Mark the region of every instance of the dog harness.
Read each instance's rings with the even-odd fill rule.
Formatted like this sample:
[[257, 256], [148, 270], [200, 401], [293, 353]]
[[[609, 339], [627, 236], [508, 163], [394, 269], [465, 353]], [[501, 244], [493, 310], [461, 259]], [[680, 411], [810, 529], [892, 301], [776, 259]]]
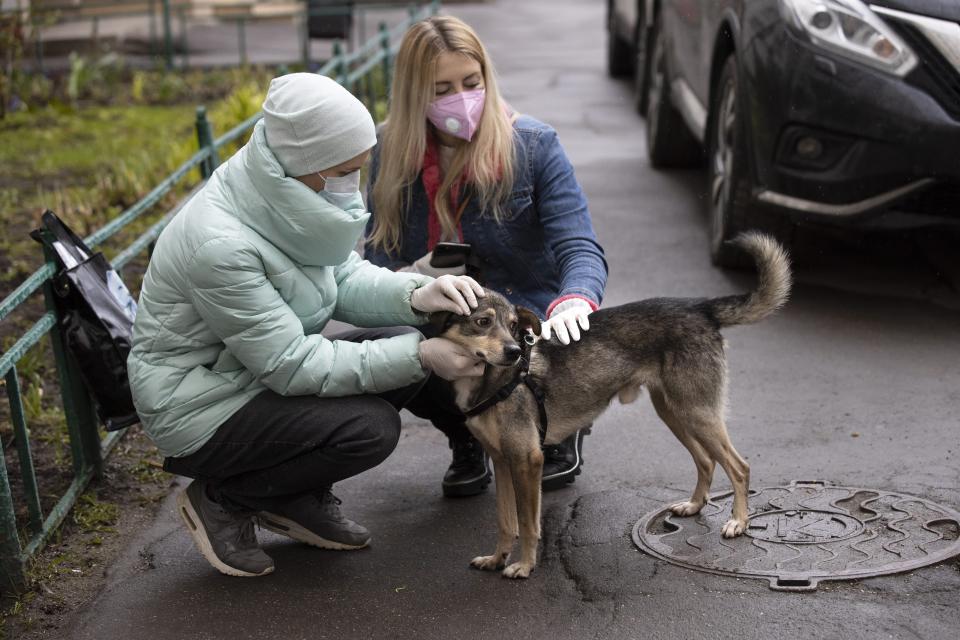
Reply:
[[542, 389], [529, 373], [529, 358], [533, 343], [526, 335], [524, 341], [526, 347], [520, 358], [520, 366], [512, 380], [500, 388], [491, 396], [465, 412], [466, 417], [472, 417], [480, 414], [495, 406], [510, 396], [521, 382], [530, 390], [536, 402], [539, 416], [538, 430], [541, 447], [544, 443], [548, 426], [545, 404], [545, 395]]

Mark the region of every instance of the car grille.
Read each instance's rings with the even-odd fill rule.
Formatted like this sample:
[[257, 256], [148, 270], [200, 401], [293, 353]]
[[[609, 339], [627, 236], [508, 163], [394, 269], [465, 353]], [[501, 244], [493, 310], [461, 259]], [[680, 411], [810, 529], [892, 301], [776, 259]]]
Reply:
[[960, 119], [960, 70], [953, 66], [918, 28], [904, 21], [885, 16], [886, 20], [903, 38], [919, 57], [920, 61], [919, 67], [907, 76], [907, 81], [929, 93], [945, 110], [955, 118]]

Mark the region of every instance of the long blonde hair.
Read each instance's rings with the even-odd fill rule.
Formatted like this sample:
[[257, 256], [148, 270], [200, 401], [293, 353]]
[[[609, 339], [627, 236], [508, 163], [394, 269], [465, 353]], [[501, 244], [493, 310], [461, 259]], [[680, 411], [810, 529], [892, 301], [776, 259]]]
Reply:
[[372, 194], [376, 213], [375, 222], [369, 242], [391, 253], [399, 250], [401, 225], [410, 203], [410, 188], [422, 169], [428, 134], [427, 108], [434, 98], [437, 62], [441, 54], [449, 52], [464, 54], [480, 63], [485, 91], [485, 105], [476, 133], [469, 143], [458, 146], [436, 194], [435, 207], [444, 235], [456, 237], [457, 218], [450, 206], [450, 193], [454, 184], [465, 170], [473, 193], [479, 198], [480, 209], [499, 221], [503, 204], [512, 190], [515, 165], [512, 122], [498, 90], [492, 63], [478, 36], [466, 23], [452, 16], [435, 16], [414, 24], [404, 35], [396, 60], [388, 117], [381, 129], [379, 168]]

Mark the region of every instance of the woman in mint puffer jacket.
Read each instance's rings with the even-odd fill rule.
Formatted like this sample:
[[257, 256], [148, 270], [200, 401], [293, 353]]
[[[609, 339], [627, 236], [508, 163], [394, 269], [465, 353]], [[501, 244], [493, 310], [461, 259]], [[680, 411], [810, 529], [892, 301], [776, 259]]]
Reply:
[[[424, 337], [405, 325], [421, 324], [429, 312], [445, 310], [467, 313], [483, 290], [469, 278], [396, 273], [367, 263], [353, 251], [369, 217], [359, 193], [359, 171], [376, 141], [374, 125], [364, 106], [332, 79], [311, 74], [293, 74], [273, 79], [251, 140], [222, 166], [173, 219], [158, 240], [143, 283], [128, 366], [135, 404], [145, 429], [165, 457], [165, 470], [197, 479], [178, 497], [179, 510], [199, 550], [215, 568], [228, 575], [255, 576], [272, 572], [274, 563], [258, 546], [253, 527], [253, 515], [268, 529], [321, 548], [354, 549], [368, 545], [370, 532], [342, 516], [332, 484], [379, 464], [396, 447], [400, 426], [398, 411], [420, 389], [430, 372], [449, 378], [480, 373], [483, 366], [448, 340]], [[332, 318], [359, 327], [324, 337], [319, 333]]]

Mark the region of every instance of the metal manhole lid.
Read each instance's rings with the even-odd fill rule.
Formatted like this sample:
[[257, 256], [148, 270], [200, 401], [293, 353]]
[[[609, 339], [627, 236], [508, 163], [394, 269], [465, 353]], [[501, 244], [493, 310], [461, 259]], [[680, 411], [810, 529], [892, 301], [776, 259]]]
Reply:
[[790, 485], [750, 491], [750, 524], [744, 535], [730, 539], [723, 538], [719, 531], [731, 514], [732, 491], [712, 496], [699, 515], [688, 517], [677, 516], [664, 507], [642, 517], [633, 528], [633, 542], [642, 550], [671, 563], [693, 569], [722, 575], [767, 579], [772, 590], [815, 591], [820, 581], [854, 579], [896, 573], [931, 565], [960, 554], [960, 513], [922, 498], [879, 490], [838, 486], [822, 482], [793, 481]]

